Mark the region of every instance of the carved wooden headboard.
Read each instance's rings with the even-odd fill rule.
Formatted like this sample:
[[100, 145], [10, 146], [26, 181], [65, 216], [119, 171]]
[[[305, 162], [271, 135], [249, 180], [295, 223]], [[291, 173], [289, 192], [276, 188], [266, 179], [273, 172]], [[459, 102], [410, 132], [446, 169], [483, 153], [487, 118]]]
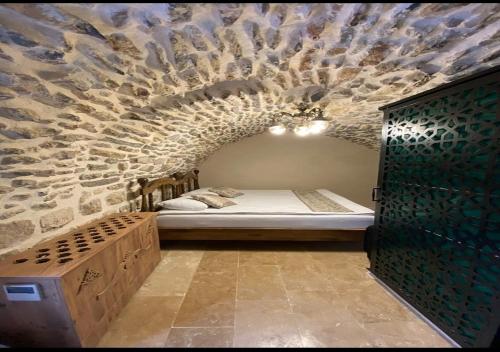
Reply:
[[141, 187], [140, 192], [142, 200], [141, 207], [141, 212], [156, 211], [153, 198], [153, 192], [159, 188], [161, 191], [161, 201], [178, 197], [183, 193], [199, 189], [199, 185], [198, 178], [199, 170], [196, 169], [185, 174], [176, 173], [170, 177], [155, 179], [150, 181], [146, 178], [139, 178], [138, 181]]

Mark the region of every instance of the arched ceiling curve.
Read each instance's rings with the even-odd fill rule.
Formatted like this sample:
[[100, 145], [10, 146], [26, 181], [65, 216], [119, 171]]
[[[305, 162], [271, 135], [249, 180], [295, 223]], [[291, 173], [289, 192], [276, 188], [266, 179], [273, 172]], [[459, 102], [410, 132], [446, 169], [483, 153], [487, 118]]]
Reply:
[[[150, 155], [168, 155], [186, 169], [193, 166], [224, 144], [262, 132], [270, 125], [272, 112], [293, 111], [296, 103], [303, 101], [323, 108], [333, 125], [327, 133], [377, 150], [381, 125], [380, 106], [468, 74], [500, 63], [500, 4], [354, 4], [3, 4], [0, 8], [0, 93], [4, 107], [0, 117], [11, 118], [16, 108], [17, 119], [39, 122], [48, 116], [66, 119], [64, 123], [48, 118], [44, 126], [30, 132], [42, 135], [58, 134], [74, 120], [85, 122], [76, 126], [74, 135], [106, 136], [104, 141], [126, 152], [137, 148]], [[14, 125], [2, 124], [9, 130], [0, 137], [8, 141], [17, 132]]]

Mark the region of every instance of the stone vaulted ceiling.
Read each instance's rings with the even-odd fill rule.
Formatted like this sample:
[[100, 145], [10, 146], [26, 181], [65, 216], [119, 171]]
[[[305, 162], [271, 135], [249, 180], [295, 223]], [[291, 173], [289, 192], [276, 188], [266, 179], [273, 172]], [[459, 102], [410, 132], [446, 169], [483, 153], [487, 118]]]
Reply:
[[294, 112], [297, 103], [306, 102], [323, 108], [332, 123], [327, 133], [377, 150], [381, 125], [380, 106], [468, 74], [500, 63], [500, 4], [338, 4], [1, 4], [0, 10], [0, 250], [31, 237], [66, 229], [112, 210], [130, 210], [137, 195], [132, 189], [137, 177], [166, 175], [191, 169], [224, 144], [265, 131], [272, 123], [272, 113], [282, 111]]
[[[305, 101], [324, 108], [333, 125], [327, 134], [377, 149], [382, 117], [377, 108], [384, 104], [432, 87], [462, 75], [500, 62], [500, 4], [408, 4], [5, 4], [0, 8], [1, 68], [2, 97], [6, 105], [15, 104], [17, 97], [34, 99], [48, 112], [36, 117], [26, 111], [21, 119], [52, 119], [58, 115], [63, 126], [74, 124], [76, 118], [90, 117], [79, 129], [137, 143], [149, 142], [149, 146], [159, 152], [180, 153], [183, 160], [199, 161], [222, 144], [261, 132], [271, 123], [271, 112], [293, 110], [296, 102]], [[49, 134], [53, 126], [29, 133]], [[1, 117], [16, 113], [3, 109]], [[135, 132], [135, 126], [141, 126], [144, 132]]]

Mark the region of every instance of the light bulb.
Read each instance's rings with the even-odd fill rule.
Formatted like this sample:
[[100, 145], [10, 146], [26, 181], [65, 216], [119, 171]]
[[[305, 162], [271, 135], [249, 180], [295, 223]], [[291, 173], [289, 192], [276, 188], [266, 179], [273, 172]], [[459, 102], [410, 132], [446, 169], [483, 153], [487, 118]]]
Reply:
[[312, 120], [310, 124], [310, 132], [313, 134], [319, 134], [323, 132], [328, 126], [328, 121], [322, 120]]
[[299, 136], [302, 137], [307, 136], [310, 132], [310, 130], [308, 126], [298, 126], [294, 128], [294, 133]]
[[286, 132], [286, 128], [282, 125], [277, 125], [270, 127], [269, 130], [272, 134], [277, 135], [281, 135], [285, 133]]

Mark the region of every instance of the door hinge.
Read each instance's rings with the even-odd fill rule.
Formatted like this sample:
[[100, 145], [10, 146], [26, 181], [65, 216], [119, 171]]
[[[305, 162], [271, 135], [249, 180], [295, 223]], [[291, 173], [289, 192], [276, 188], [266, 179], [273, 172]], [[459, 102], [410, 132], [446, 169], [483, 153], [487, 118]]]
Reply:
[[380, 201], [380, 198], [377, 196], [379, 196], [379, 192], [381, 188], [379, 187], [374, 187], [372, 190], [372, 201], [376, 201], [376, 202]]

